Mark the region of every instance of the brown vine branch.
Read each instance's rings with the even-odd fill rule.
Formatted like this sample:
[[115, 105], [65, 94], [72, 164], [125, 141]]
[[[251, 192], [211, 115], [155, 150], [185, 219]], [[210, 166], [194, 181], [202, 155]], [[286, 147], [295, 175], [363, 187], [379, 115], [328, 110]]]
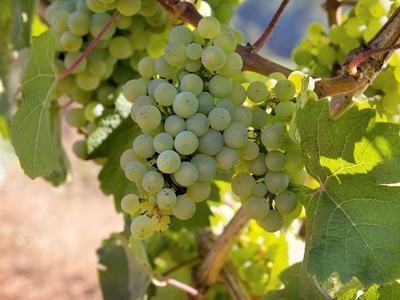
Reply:
[[281, 17], [284, 10], [288, 4], [290, 0], [283, 0], [270, 22], [268, 24], [266, 28], [261, 36], [252, 46], [252, 51], [258, 53], [263, 46], [267, 43], [271, 36], [274, 30], [275, 29], [279, 19]]
[[221, 270], [223, 267], [228, 257], [229, 252], [244, 226], [248, 223], [250, 219], [249, 217], [241, 207], [229, 223], [223, 232], [218, 238], [196, 272], [195, 277], [200, 286], [199, 290], [207, 290], [212, 284], [216, 282]]

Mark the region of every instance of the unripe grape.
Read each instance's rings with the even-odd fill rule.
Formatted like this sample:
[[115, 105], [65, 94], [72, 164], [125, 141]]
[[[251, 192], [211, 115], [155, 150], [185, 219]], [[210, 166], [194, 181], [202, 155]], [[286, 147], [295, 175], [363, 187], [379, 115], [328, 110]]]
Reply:
[[220, 31], [220, 23], [217, 18], [211, 17], [203, 17], [198, 24], [197, 30], [202, 37], [206, 39], [212, 39], [216, 37]]
[[191, 198], [190, 198], [186, 196], [178, 196], [177, 199], [176, 204], [172, 210], [173, 213], [175, 217], [181, 220], [187, 220], [191, 218], [194, 214], [196, 210], [196, 205]]
[[134, 214], [140, 209], [139, 198], [137, 195], [133, 194], [128, 194], [124, 196], [121, 201], [121, 207], [124, 212], [130, 214]]
[[258, 220], [256, 221], [258, 225], [266, 231], [269, 232], [275, 232], [279, 230], [282, 226], [283, 224], [283, 220], [281, 215], [278, 211], [274, 210], [270, 210], [270, 211], [267, 216], [263, 219]]
[[131, 232], [133, 237], [141, 239], [146, 239], [150, 237], [154, 232], [154, 226], [153, 222], [148, 216], [144, 215], [139, 215], [141, 216], [138, 216], [134, 219], [133, 220], [130, 227]]

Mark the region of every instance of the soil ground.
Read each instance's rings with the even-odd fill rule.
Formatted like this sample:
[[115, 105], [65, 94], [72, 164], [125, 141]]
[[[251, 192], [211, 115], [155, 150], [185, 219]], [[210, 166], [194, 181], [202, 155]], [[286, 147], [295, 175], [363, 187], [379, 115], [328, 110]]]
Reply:
[[[48, 183], [40, 179], [32, 180], [25, 176], [18, 163], [8, 168], [6, 180], [0, 186], [0, 300], [79, 300], [88, 299], [93, 300], [102, 299], [101, 291], [97, 280], [96, 269], [97, 260], [96, 251], [102, 240], [108, 237], [112, 232], [119, 231], [123, 228], [122, 216], [116, 213], [112, 197], [107, 197], [102, 194], [98, 186], [97, 175], [100, 167], [91, 162], [84, 162], [76, 158], [68, 150], [73, 172], [72, 181], [62, 187], [54, 188]], [[73, 132], [67, 132], [65, 146], [67, 150], [71, 149], [71, 144], [77, 137]]]

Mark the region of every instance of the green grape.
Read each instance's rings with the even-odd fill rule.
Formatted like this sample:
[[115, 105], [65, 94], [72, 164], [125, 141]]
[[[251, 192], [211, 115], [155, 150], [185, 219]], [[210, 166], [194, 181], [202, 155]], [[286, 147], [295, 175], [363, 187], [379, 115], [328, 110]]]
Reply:
[[195, 183], [187, 188], [187, 191], [186, 196], [187, 196], [192, 199], [195, 203], [201, 202], [205, 200], [207, 200], [211, 193], [211, 185], [208, 181], [204, 182], [200, 181], [196, 181]]
[[181, 91], [185, 92], [190, 92], [197, 96], [203, 91], [203, 81], [198, 75], [194, 74], [187, 74], [181, 79], [180, 86]]
[[289, 222], [290, 222], [296, 219], [301, 215], [303, 206], [302, 205], [300, 201], [297, 201], [297, 204], [295, 209], [290, 213], [284, 213], [280, 212], [284, 221]]
[[274, 91], [277, 98], [281, 101], [287, 101], [291, 100], [294, 96], [296, 92], [296, 88], [295, 84], [291, 81], [287, 79], [282, 80], [278, 81], [274, 87]]
[[146, 105], [142, 107], [141, 107], [136, 114], [136, 121], [140, 127], [144, 130], [151, 130], [156, 128], [160, 125], [162, 116], [160, 111], [156, 106], [150, 105]]
[[138, 13], [141, 7], [141, 0], [115, 0], [116, 4], [116, 9], [124, 16], [132, 16]]
[[132, 34], [128, 36], [129, 42], [130, 40], [131, 45], [134, 50], [141, 51], [146, 50], [147, 45], [148, 47], [150, 37], [149, 32], [143, 29], [139, 29], [135, 28], [132, 32]]
[[80, 11], [84, 11], [85, 12], [90, 13], [92, 12], [87, 5], [85, 0], [77, 0], [76, 5], [76, 9]]
[[243, 125], [239, 123], [232, 123], [224, 130], [223, 135], [223, 139], [225, 143], [225, 145], [229, 147], [234, 149], [238, 149], [242, 147], [247, 143], [248, 137], [247, 128]]
[[86, 4], [88, 8], [92, 11], [96, 13], [102, 13], [106, 11], [107, 9], [103, 3], [102, 3], [98, 0], [86, 0]]
[[177, 152], [182, 155], [189, 155], [193, 153], [197, 150], [198, 144], [198, 139], [196, 135], [190, 131], [181, 131], [175, 138], [174, 142], [174, 146]]
[[220, 69], [225, 65], [226, 61], [226, 55], [222, 49], [216, 46], [210, 46], [203, 49], [201, 57], [201, 61], [204, 67], [208, 69], [208, 70], [212, 72], [216, 71]]
[[215, 175], [217, 171], [217, 168], [215, 160], [210, 156], [202, 154], [197, 154], [189, 161], [194, 165], [195, 165], [198, 171], [198, 178], [197, 180], [201, 182], [207, 182], [212, 179]]
[[197, 28], [196, 28], [191, 32], [193, 33], [194, 41], [195, 42], [202, 46], [205, 45], [205, 40], [200, 34]]
[[71, 14], [70, 15], [68, 19], [68, 28], [72, 33], [76, 35], [81, 36], [87, 35], [90, 31], [90, 18], [89, 14], [83, 11], [76, 11]]
[[134, 140], [133, 144], [133, 148], [135, 152], [139, 157], [144, 158], [148, 158], [154, 155], [155, 151], [153, 145], [153, 138], [150, 136], [146, 134], [142, 134], [138, 136]]
[[191, 198], [190, 198], [186, 196], [178, 196], [177, 199], [176, 204], [172, 210], [174, 216], [179, 219], [182, 220], [187, 220], [191, 218], [194, 214], [196, 210], [196, 205]]
[[167, 45], [164, 51], [164, 57], [166, 62], [170, 65], [174, 67], [180, 67], [184, 65], [187, 59], [186, 52], [186, 45], [180, 42], [172, 42]]
[[147, 105], [156, 106], [157, 104], [155, 100], [151, 97], [149, 96], [144, 95], [137, 97], [135, 101], [133, 103], [131, 107], [131, 116], [132, 120], [136, 122], [137, 113], [142, 107]]
[[139, 211], [140, 207], [139, 198], [137, 195], [133, 194], [128, 194], [124, 196], [121, 201], [121, 207], [124, 212], [132, 215]]
[[224, 108], [219, 107], [215, 107], [215, 108], [211, 110], [208, 116], [210, 127], [218, 131], [222, 131], [228, 127], [231, 123], [231, 116], [229, 112]]
[[168, 117], [167, 118], [164, 123], [164, 128], [165, 132], [172, 136], [173, 138], [177, 136], [180, 132], [184, 131], [186, 126], [185, 121], [184, 119], [176, 115], [172, 115]]
[[72, 147], [74, 153], [77, 157], [82, 159], [86, 159], [88, 155], [87, 150], [87, 145], [85, 141], [84, 140], [80, 140], [75, 142], [74, 143]]
[[235, 106], [232, 112], [231, 113], [231, 122], [234, 123], [239, 123], [243, 125], [247, 128], [251, 126], [253, 116], [251, 112], [247, 107], [241, 106]]
[[275, 208], [281, 213], [283, 213], [288, 214], [292, 212], [296, 209], [298, 200], [297, 199], [296, 194], [290, 191], [287, 190], [283, 192], [276, 196], [275, 201]]
[[228, 2], [221, 2], [215, 9], [215, 15], [218, 20], [222, 23], [226, 24], [230, 22], [233, 17], [235, 13], [235, 8], [234, 3]]
[[267, 188], [270, 192], [275, 194], [279, 194], [283, 192], [288, 188], [289, 184], [289, 178], [288, 176], [285, 172], [281, 171], [276, 172], [270, 171], [269, 170], [265, 176], [264, 181]]
[[187, 45], [186, 50], [186, 54], [189, 60], [197, 60], [201, 59], [202, 51], [203, 53], [203, 48], [197, 43], [191, 43]]
[[226, 62], [223, 67], [219, 70], [220, 74], [226, 77], [233, 77], [240, 74], [242, 70], [243, 65], [243, 61], [241, 56], [238, 53], [234, 52], [235, 53], [228, 54], [226, 57]]
[[127, 164], [133, 161], [139, 161], [143, 163], [147, 161], [139, 157], [135, 152], [133, 148], [129, 148], [122, 153], [120, 157], [120, 165], [123, 170], [125, 170]]
[[64, 10], [61, 10], [54, 13], [51, 18], [51, 28], [59, 33], [63, 33], [67, 31], [68, 29], [68, 20], [70, 16], [70, 14], [69, 12]]
[[60, 40], [60, 44], [63, 49], [68, 52], [75, 52], [80, 50], [83, 44], [83, 41], [81, 36], [76, 35], [69, 31], [66, 31], [61, 34]]
[[254, 142], [250, 141], [247, 141], [245, 145], [239, 149], [239, 153], [241, 157], [242, 158], [246, 160], [253, 160], [257, 158], [260, 150], [259, 149], [258, 145]]
[[90, 73], [94, 76], [104, 79], [107, 73], [108, 66], [107, 65], [104, 61], [89, 61], [88, 65], [87, 63], [87, 68]]
[[254, 81], [248, 86], [247, 91], [247, 97], [254, 103], [261, 103], [266, 102], [269, 96], [269, 90], [265, 83], [261, 81]]
[[292, 58], [297, 65], [302, 66], [308, 66], [312, 62], [314, 58], [311, 52], [307, 49], [308, 50], [297, 48], [295, 49], [294, 49], [291, 55], [292, 55]]
[[122, 30], [128, 30], [130, 27], [132, 23], [132, 18], [127, 16], [121, 15], [115, 20], [115, 22], [116, 28]]
[[331, 46], [327, 46], [320, 48], [317, 55], [317, 61], [322, 65], [328, 67], [332, 66], [336, 61], [337, 59], [337, 54], [335, 49]]
[[252, 121], [251, 126], [255, 129], [261, 129], [266, 126], [266, 125], [268, 121], [268, 116], [266, 112], [266, 111], [259, 107], [255, 107], [251, 108], [252, 117]]
[[267, 199], [260, 197], [251, 196], [251, 197], [245, 200], [243, 204], [243, 208], [250, 218], [257, 220], [263, 219], [266, 218], [270, 211], [270, 205]]
[[177, 73], [177, 69], [169, 64], [167, 62], [164, 56], [165, 55], [162, 55], [156, 60], [155, 65], [155, 69], [157, 73], [158, 74], [162, 77], [167, 79], [171, 79], [175, 78]]
[[239, 173], [232, 178], [231, 183], [231, 188], [234, 194], [241, 198], [246, 198], [246, 199], [252, 196], [254, 187], [255, 187], [256, 183], [255, 179], [249, 174], [247, 173]]
[[161, 132], [154, 137], [153, 142], [153, 146], [157, 153], [160, 153], [166, 150], [172, 150], [174, 146], [174, 142], [173, 138], [169, 134], [165, 132]]
[[280, 102], [275, 108], [275, 114], [279, 121], [286, 122], [290, 122], [292, 118], [296, 107], [294, 103], [290, 101], [285, 101], [287, 102]]
[[156, 60], [153, 58], [149, 56], [145, 56], [139, 61], [137, 69], [141, 76], [148, 79], [152, 78], [156, 76], [155, 64]]
[[90, 70], [86, 70], [76, 75], [75, 79], [78, 87], [85, 91], [92, 91], [99, 87], [100, 83], [100, 78], [96, 76], [94, 76], [88, 71]]
[[193, 93], [189, 92], [181, 92], [175, 97], [172, 106], [175, 113], [175, 114], [183, 118], [189, 118], [194, 115], [197, 111], [199, 103], [198, 99], [197, 98]]
[[304, 168], [304, 161], [302, 152], [298, 150], [288, 150], [285, 155], [286, 157], [286, 161], [285, 170], [286, 170], [291, 173], [296, 172]]
[[148, 94], [149, 96], [154, 98], [155, 94], [155, 90], [158, 86], [159, 85], [163, 83], [167, 83], [168, 82], [164, 79], [162, 78], [158, 78], [150, 81], [147, 88]]
[[133, 237], [140, 239], [148, 239], [154, 232], [154, 226], [153, 222], [148, 216], [144, 215], [140, 215], [133, 219], [133, 220], [130, 227], [131, 233]]
[[177, 171], [180, 166], [181, 163], [181, 159], [178, 153], [172, 150], [164, 150], [166, 151], [161, 152], [157, 159], [157, 166], [160, 171], [167, 174], [171, 174]]
[[60, 11], [60, 7], [62, 3], [61, 1], [55, 1], [51, 3], [46, 7], [44, 14], [44, 17], [47, 22], [47, 23], [51, 24], [52, 17], [56, 12]]
[[202, 92], [198, 97], [198, 111], [196, 112], [206, 115], [208, 115], [210, 111], [214, 108], [214, 98], [210, 93], [206, 92]]
[[246, 162], [246, 164], [248, 171], [254, 175], [258, 176], [262, 176], [263, 175], [268, 171], [266, 166], [265, 163], [265, 159], [266, 155], [265, 154], [260, 152], [256, 158], [256, 159], [249, 161]]
[[111, 40], [108, 46], [108, 48], [110, 55], [120, 60], [125, 59], [129, 57], [133, 54], [133, 50], [129, 41], [128, 38], [121, 36], [116, 36], [111, 39]]
[[87, 121], [84, 112], [85, 111], [81, 108], [72, 108], [67, 111], [65, 116], [67, 124], [71, 126], [72, 127], [77, 127], [75, 128], [83, 127], [86, 123]]
[[378, 1], [372, 1], [372, 2], [368, 4], [370, 14], [375, 18], [379, 18], [383, 16], [387, 16], [387, 15], [390, 11], [391, 5], [392, 5], [391, 1], [387, 0], [380, 0]]
[[149, 193], [150, 193], [154, 194], [158, 192], [163, 188], [164, 184], [164, 180], [163, 175], [156, 171], [148, 171], [143, 177], [142, 181], [142, 185], [143, 189]]
[[174, 180], [180, 185], [186, 187], [190, 186], [196, 182], [198, 178], [198, 171], [195, 165], [189, 162], [183, 161], [185, 162], [182, 162], [177, 171], [174, 172], [173, 175]]
[[215, 38], [213, 44], [216, 46], [220, 47], [225, 53], [226, 54], [230, 54], [234, 52], [237, 46], [237, 42], [235, 36], [230, 32], [220, 32]]
[[[186, 45], [187, 46], [192, 42], [194, 38], [193, 33], [189, 28], [183, 25], [179, 25], [172, 28], [168, 35], [168, 42], [172, 43], [175, 42], [180, 42]], [[196, 58], [199, 59], [200, 57]]]
[[177, 200], [177, 196], [176, 196], [174, 191], [173, 190], [168, 188], [165, 188], [163, 189], [157, 193], [156, 197], [157, 205], [160, 209], [167, 210], [172, 209], [175, 205]]
[[147, 168], [146, 167], [142, 162], [138, 161], [132, 161], [128, 163], [127, 163], [125, 167], [125, 175], [127, 178], [129, 180], [133, 182], [141, 181], [143, 177], [147, 172]]
[[215, 130], [211, 128], [209, 128], [209, 129], [204, 135], [199, 138], [199, 143], [198, 148], [199, 152], [211, 156], [216, 154], [220, 151], [221, 151], [224, 145], [224, 140], [223, 136], [220, 132]]
[[160, 9], [159, 6], [154, 3], [154, 1], [150, 1], [146, 3], [142, 0], [141, 8], [140, 9], [138, 13], [146, 17], [147, 16], [151, 16], [153, 15]]
[[246, 99], [246, 91], [244, 87], [239, 83], [237, 82], [233, 82], [232, 85], [232, 91], [228, 94], [228, 98], [232, 100], [233, 103], [238, 106], [242, 104], [243, 104]]
[[202, 136], [203, 135], [208, 131], [209, 127], [209, 121], [207, 117], [203, 114], [199, 113], [196, 113], [196, 114], [186, 120], [186, 128], [187, 130], [192, 132], [198, 137]]
[[[98, 36], [101, 31], [102, 31], [104, 27], [111, 18], [111, 15], [103, 12], [104, 13], [96, 13], [91, 16], [90, 28], [90, 32], [93, 37], [94, 37]], [[106, 40], [112, 38], [115, 34], [116, 29], [115, 24], [111, 24], [110, 26], [104, 33], [101, 37], [100, 40]]]
[[188, 59], [185, 64], [185, 69], [189, 72], [195, 73], [196, 72], [200, 70], [202, 65], [200, 60], [192, 60]]
[[256, 197], [264, 197], [267, 193], [267, 189], [264, 183], [258, 182], [260, 183], [256, 183], [255, 187], [253, 189], [253, 195]]
[[213, 39], [219, 34], [220, 30], [220, 23], [217, 18], [211, 17], [203, 17], [198, 24], [197, 29], [200, 35], [205, 39]]
[[234, 103], [228, 98], [221, 98], [223, 99], [218, 99], [218, 100], [215, 105], [215, 107], [219, 108], [223, 108], [227, 110], [230, 113], [232, 113], [235, 107]]
[[168, 83], [160, 83], [155, 90], [154, 95], [154, 97], [157, 102], [158, 103], [163, 106], [170, 106], [172, 105], [174, 100], [177, 95], [177, 90], [172, 84]]
[[256, 220], [256, 223], [267, 232], [275, 232], [279, 230], [283, 225], [283, 220], [282, 216], [278, 211], [274, 210], [270, 210], [270, 211], [266, 217], [262, 219], [258, 220]]
[[281, 171], [285, 167], [286, 161], [286, 157], [284, 153], [280, 151], [274, 150], [268, 152], [265, 159], [265, 163], [268, 169], [272, 171]]
[[87, 103], [84, 108], [84, 114], [87, 120], [91, 123], [92, 123], [96, 120], [95, 119], [101, 116], [104, 110], [104, 109], [103, 105], [102, 105], [96, 101], [92, 101], [88, 103]]
[[221, 151], [215, 155], [215, 160], [218, 168], [222, 170], [229, 170], [233, 168], [235, 166], [239, 159], [239, 155], [237, 150], [227, 147], [223, 147]]
[[232, 90], [233, 85], [231, 80], [221, 75], [216, 75], [209, 81], [208, 88], [209, 92], [215, 97], [220, 98], [228, 97], [227, 96]]
[[153, 222], [154, 230], [158, 232], [163, 232], [169, 228], [170, 224], [170, 217], [167, 215], [160, 215], [154, 214], [151, 219]]
[[286, 132], [285, 128], [281, 126], [277, 123], [277, 124], [272, 125], [265, 128], [261, 134], [261, 140], [263, 145], [268, 149], [282, 149], [285, 144], [286, 138]]

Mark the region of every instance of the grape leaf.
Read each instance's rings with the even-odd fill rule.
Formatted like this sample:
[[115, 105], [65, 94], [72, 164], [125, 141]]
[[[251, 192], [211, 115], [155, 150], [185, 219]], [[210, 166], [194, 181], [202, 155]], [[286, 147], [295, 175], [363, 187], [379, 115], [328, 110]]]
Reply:
[[[122, 234], [115, 233], [108, 239], [102, 242], [102, 246], [97, 252], [99, 259], [99, 263], [101, 266], [98, 271], [99, 278], [103, 294], [103, 298], [106, 300], [127, 299], [135, 300], [144, 299], [150, 282], [150, 277], [141, 269], [140, 264], [144, 262], [143, 253], [136, 253], [131, 247], [132, 242], [127, 240]], [[135, 246], [135, 250], [139, 249]]]
[[60, 170], [60, 163], [58, 155], [60, 144], [54, 140], [51, 130], [52, 121], [52, 117], [60, 118], [57, 116], [52, 115], [50, 109], [51, 102], [53, 102], [56, 83], [56, 77], [53, 64], [55, 51], [55, 38], [52, 32], [48, 31], [34, 39], [32, 46], [32, 53], [21, 88], [22, 98], [22, 104], [13, 117], [11, 124], [11, 130], [12, 142], [22, 167], [27, 175], [32, 178], [49, 176], [55, 170]]
[[13, 44], [16, 49], [20, 49], [24, 47], [28, 47], [30, 43], [32, 22], [34, 17], [35, 9], [36, 5], [36, 1], [26, 1], [16, 0], [12, 1], [12, 23], [11, 40]]
[[342, 283], [347, 284], [353, 277], [357, 278], [364, 287], [368, 287], [375, 283], [382, 284], [393, 281], [400, 276], [400, 224], [399, 220], [400, 210], [400, 187], [392, 184], [400, 182], [400, 150], [399, 125], [395, 124], [375, 122], [375, 110], [368, 109], [358, 110], [354, 106], [337, 119], [331, 119], [328, 100], [314, 101], [309, 100], [303, 108], [297, 110], [296, 121], [308, 172], [321, 186], [304, 199], [307, 219], [306, 246], [303, 270], [312, 275], [309, 279], [304, 276], [304, 292], [313, 276], [321, 283], [336, 271]]
[[9, 111], [10, 107], [9, 90], [9, 80], [11, 63], [12, 59], [9, 44], [9, 38], [11, 30], [12, 15], [11, 8], [11, 0], [7, 0], [2, 2], [2, 8], [0, 11], [0, 83], [0, 113], [7, 116], [7, 121], [9, 121]]
[[375, 299], [384, 300], [393, 300], [398, 299], [398, 298], [400, 294], [400, 283], [396, 282], [392, 282], [394, 283], [384, 285], [384, 286], [373, 285], [370, 289], [359, 298], [361, 300], [377, 300]]

